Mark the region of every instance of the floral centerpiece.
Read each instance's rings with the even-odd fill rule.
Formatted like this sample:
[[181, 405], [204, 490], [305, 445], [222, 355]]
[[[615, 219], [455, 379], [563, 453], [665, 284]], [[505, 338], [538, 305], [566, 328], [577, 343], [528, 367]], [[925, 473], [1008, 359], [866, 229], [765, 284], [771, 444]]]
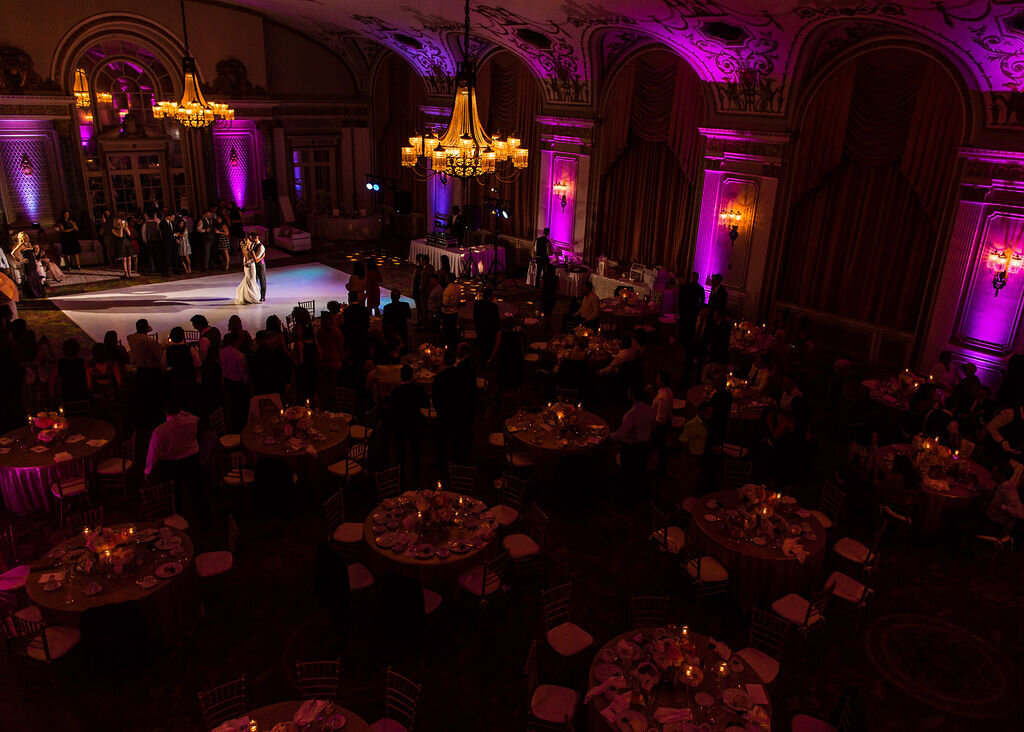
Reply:
[[99, 531], [90, 533], [86, 541], [86, 548], [97, 556], [98, 561], [112, 566], [129, 564], [135, 558], [135, 544], [133, 540], [133, 530], [126, 528], [116, 530], [109, 528], [104, 528]]
[[578, 423], [579, 413], [582, 409], [582, 404], [573, 405], [569, 402], [550, 402], [543, 411], [541, 416], [544, 421], [555, 428], [560, 431], [564, 431], [570, 427], [574, 426]]
[[926, 436], [918, 434], [912, 439], [912, 446], [915, 452], [913, 458], [914, 465], [921, 473], [926, 474], [934, 467], [945, 469], [950, 465], [953, 459], [953, 453], [949, 448]]
[[436, 529], [452, 523], [456, 514], [453, 504], [453, 495], [444, 491], [439, 482], [437, 490], [426, 489], [418, 491], [414, 499], [414, 504], [417, 510], [417, 518], [421, 532], [427, 530]]
[[306, 406], [292, 406], [282, 410], [279, 415], [283, 421], [282, 432], [285, 437], [308, 438], [317, 442], [324, 436], [313, 426], [313, 412], [307, 399]]
[[443, 360], [445, 347], [436, 345], [425, 343], [419, 347], [419, 361], [418, 365], [433, 372], [439, 372], [443, 365]]
[[40, 412], [34, 417], [30, 417], [30, 423], [36, 434], [37, 441], [48, 443], [57, 441], [68, 428], [68, 423], [61, 410], [60, 412]]

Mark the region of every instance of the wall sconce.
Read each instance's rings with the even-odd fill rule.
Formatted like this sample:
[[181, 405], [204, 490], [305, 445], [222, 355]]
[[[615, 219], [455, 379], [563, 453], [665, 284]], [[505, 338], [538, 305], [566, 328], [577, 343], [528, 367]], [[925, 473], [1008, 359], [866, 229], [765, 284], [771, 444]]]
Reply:
[[733, 245], [738, 237], [738, 228], [743, 216], [740, 211], [733, 209], [722, 209], [719, 216], [720, 223], [728, 229], [728, 235]]
[[230, 149], [229, 159], [229, 163], [230, 167], [235, 168], [239, 167], [240, 161], [236, 150], [234, 146]]
[[988, 267], [993, 273], [992, 284], [994, 291], [994, 296], [998, 296], [999, 291], [1006, 286], [1009, 276], [1018, 274], [1024, 266], [1024, 255], [1016, 251], [1011, 246], [1001, 249], [993, 247], [988, 256]]
[[558, 181], [552, 185], [552, 190], [556, 195], [560, 195], [560, 203], [563, 213], [567, 205], [567, 194], [569, 187], [568, 183], [564, 181]]
[[26, 152], [22, 154], [19, 164], [21, 172], [27, 177], [31, 177], [35, 171]]
[[113, 99], [112, 94], [108, 92], [99, 92], [95, 95], [98, 103], [113, 104]]

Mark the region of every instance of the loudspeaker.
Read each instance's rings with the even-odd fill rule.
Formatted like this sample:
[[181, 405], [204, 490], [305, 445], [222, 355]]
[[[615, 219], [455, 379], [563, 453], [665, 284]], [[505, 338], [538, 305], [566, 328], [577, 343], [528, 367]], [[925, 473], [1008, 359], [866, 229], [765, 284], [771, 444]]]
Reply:
[[262, 182], [262, 197], [264, 201], [273, 201], [277, 199], [276, 179], [267, 177]]
[[402, 215], [411, 213], [412, 205], [412, 196], [410, 191], [404, 190], [397, 190], [394, 194], [394, 210], [396, 214]]

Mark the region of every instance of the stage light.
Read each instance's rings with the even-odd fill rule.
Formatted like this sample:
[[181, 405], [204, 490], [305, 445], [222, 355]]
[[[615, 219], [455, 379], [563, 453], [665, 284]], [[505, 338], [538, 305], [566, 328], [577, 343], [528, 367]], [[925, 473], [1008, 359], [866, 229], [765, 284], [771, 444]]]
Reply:
[[366, 184], [366, 189], [369, 190], [373, 191], [373, 183], [368, 181]]
[[380, 184], [378, 183], [374, 183], [373, 186], [373, 190], [376, 192], [380, 190]]
[[504, 219], [508, 219], [509, 217], [509, 212], [506, 210], [502, 210], [501, 212], [502, 216]]

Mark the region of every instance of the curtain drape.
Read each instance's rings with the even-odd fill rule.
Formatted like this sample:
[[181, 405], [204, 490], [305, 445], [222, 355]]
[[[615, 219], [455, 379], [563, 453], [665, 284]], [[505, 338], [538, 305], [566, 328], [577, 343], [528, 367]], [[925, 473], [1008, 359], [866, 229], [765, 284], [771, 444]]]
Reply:
[[[420, 110], [425, 101], [425, 91], [422, 83], [415, 73], [401, 58], [392, 54], [382, 65], [375, 79], [373, 99], [374, 129], [376, 134], [375, 147], [375, 170], [370, 172], [398, 180], [403, 189], [411, 191], [413, 211], [424, 211], [426, 206], [426, 190], [424, 184], [414, 181], [410, 172], [401, 167], [401, 147], [408, 145], [408, 138], [415, 132], [424, 132], [423, 116]], [[392, 200], [389, 194], [381, 193], [378, 200], [390, 204]]]
[[914, 331], [927, 284], [930, 265], [937, 252], [937, 237], [955, 168], [956, 148], [962, 134], [962, 103], [948, 74], [925, 57], [907, 52], [886, 51], [861, 57], [836, 71], [815, 98], [800, 130], [791, 181], [791, 207], [778, 294], [785, 301], [886, 327]]
[[606, 99], [598, 155], [599, 202], [595, 234], [587, 253], [592, 259], [602, 254], [624, 262], [638, 261], [650, 264], [659, 264], [679, 272], [685, 268], [685, 239], [691, 227], [692, 202], [700, 163], [700, 139], [698, 127], [704, 111], [704, 99], [700, 81], [684, 61], [671, 53], [661, 51], [640, 56], [618, 75]]

